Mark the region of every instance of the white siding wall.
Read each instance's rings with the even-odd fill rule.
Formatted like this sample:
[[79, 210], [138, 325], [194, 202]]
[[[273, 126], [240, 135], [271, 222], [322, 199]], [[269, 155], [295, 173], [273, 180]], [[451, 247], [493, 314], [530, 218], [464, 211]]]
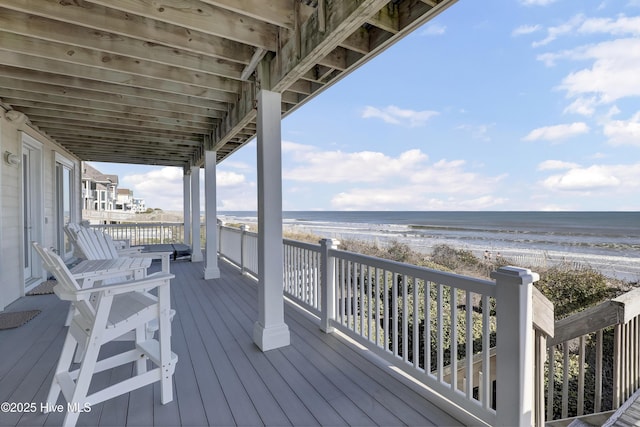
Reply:
[[0, 151], [2, 155], [0, 162], [2, 184], [0, 197], [2, 214], [2, 220], [0, 234], [0, 275], [2, 279], [0, 283], [0, 309], [4, 309], [8, 304], [19, 297], [23, 288], [23, 278], [21, 250], [21, 233], [20, 198], [21, 168], [8, 165], [4, 160], [4, 153], [8, 151], [21, 156], [22, 149], [18, 131], [15, 126], [8, 122], [2, 117], [0, 121]]
[[[8, 151], [21, 156], [22, 150], [22, 135], [19, 129], [12, 123], [5, 119], [2, 109], [0, 109], [0, 152], [2, 156], [0, 160], [0, 206], [2, 214], [0, 221], [0, 275], [0, 311], [24, 294], [22, 224], [22, 195], [21, 191], [22, 175], [22, 165], [8, 165], [4, 159], [4, 153]], [[21, 129], [30, 136], [43, 144], [43, 199], [44, 223], [42, 244], [48, 246], [55, 246], [55, 238], [56, 215], [55, 206], [55, 152], [58, 152], [74, 162], [75, 202], [74, 211], [76, 220], [80, 220], [81, 212], [79, 204], [80, 198], [80, 164], [77, 158], [26, 125], [22, 125]]]

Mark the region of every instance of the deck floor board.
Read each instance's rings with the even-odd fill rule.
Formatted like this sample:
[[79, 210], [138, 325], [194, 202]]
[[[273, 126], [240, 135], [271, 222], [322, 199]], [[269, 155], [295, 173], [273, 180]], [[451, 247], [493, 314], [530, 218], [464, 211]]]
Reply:
[[[381, 425], [452, 426], [461, 424], [392, 375], [373, 363], [357, 348], [333, 335], [323, 333], [311, 317], [286, 304], [285, 321], [291, 330], [291, 346], [263, 353], [252, 343], [253, 326], [257, 316], [257, 284], [233, 267], [221, 261], [222, 278], [204, 281], [202, 263], [178, 262], [171, 264], [171, 269], [176, 275], [171, 287], [172, 305], [177, 311], [172, 326], [172, 347], [179, 357], [174, 380], [174, 402], [161, 406], [159, 384], [145, 387], [94, 406], [91, 412], [80, 415], [78, 425], [112, 426], [239, 425], [249, 426], [270, 425], [332, 425]], [[39, 308], [43, 313], [18, 329], [0, 331], [0, 402], [34, 401], [39, 405], [45, 400], [66, 331], [64, 325], [68, 304], [58, 300], [55, 295], [25, 297], [12, 304], [11, 310]], [[27, 425], [31, 426], [60, 425], [63, 413], [0, 413], [0, 426]], [[127, 377], [135, 368], [130, 364], [96, 375], [91, 388], [103, 387]], [[124, 348], [131, 342], [117, 342], [106, 348], [104, 354]]]

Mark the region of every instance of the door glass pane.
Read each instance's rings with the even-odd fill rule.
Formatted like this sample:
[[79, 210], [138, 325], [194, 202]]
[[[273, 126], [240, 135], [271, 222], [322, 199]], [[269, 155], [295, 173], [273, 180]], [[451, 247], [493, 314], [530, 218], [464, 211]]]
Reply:
[[[71, 171], [68, 167], [63, 167], [62, 197], [63, 201], [62, 206], [63, 210], [62, 214], [63, 222], [63, 227], [70, 223], [71, 205]], [[72, 251], [71, 243], [68, 238], [66, 234], [63, 232], [65, 254]]]
[[71, 218], [72, 173], [72, 169], [67, 165], [60, 163], [56, 163], [56, 194], [57, 226], [57, 244], [59, 252], [64, 258], [71, 256], [72, 249], [72, 245], [64, 231], [64, 227], [70, 222]]

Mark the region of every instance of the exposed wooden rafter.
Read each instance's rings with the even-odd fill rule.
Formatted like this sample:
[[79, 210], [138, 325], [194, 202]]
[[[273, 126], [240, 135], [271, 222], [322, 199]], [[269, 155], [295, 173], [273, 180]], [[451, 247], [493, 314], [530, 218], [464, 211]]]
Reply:
[[217, 149], [219, 162], [253, 139], [256, 133], [255, 101], [258, 89], [268, 89], [282, 93], [281, 113], [284, 117], [394, 42], [450, 5], [456, 0], [355, 0], [349, 1], [301, 0], [0, 0], [0, 103], [6, 109], [12, 108], [25, 113], [33, 125], [84, 160], [92, 160], [180, 166], [186, 170], [202, 162], [204, 149]]

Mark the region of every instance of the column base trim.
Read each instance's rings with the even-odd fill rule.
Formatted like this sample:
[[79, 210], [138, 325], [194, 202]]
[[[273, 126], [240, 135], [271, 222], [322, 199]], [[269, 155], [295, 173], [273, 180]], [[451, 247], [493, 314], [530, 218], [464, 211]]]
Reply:
[[290, 345], [290, 334], [288, 326], [284, 323], [266, 328], [259, 322], [255, 322], [254, 327], [253, 336], [254, 342], [263, 352], [283, 347]]
[[221, 273], [219, 268], [217, 266], [213, 266], [211, 267], [205, 267], [204, 272], [204, 279], [208, 280], [209, 279], [216, 279], [221, 277]]

